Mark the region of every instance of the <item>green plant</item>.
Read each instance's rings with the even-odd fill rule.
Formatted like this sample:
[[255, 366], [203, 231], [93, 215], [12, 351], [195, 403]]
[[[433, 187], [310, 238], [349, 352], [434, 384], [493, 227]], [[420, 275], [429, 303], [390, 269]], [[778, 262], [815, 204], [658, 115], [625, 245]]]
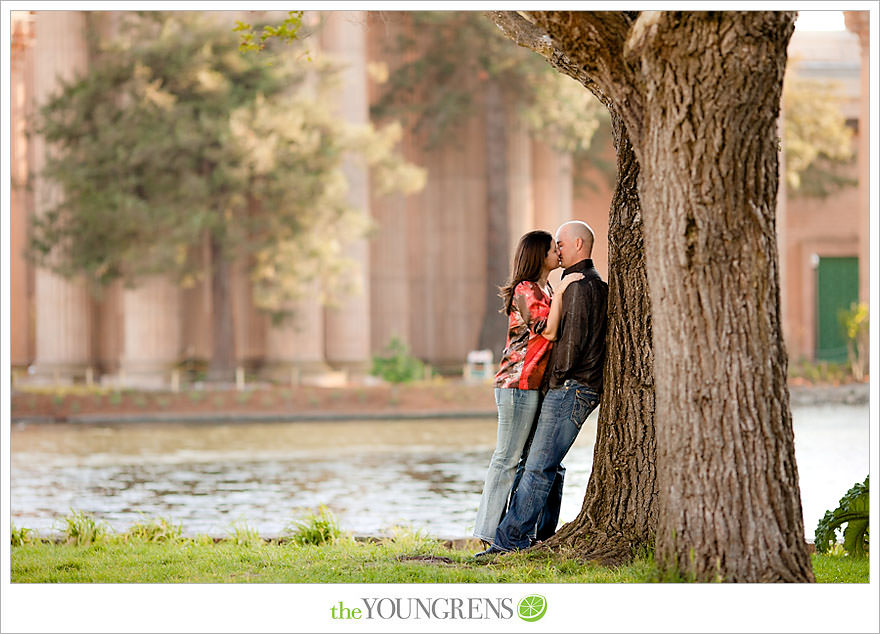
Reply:
[[317, 514], [309, 511], [304, 518], [294, 521], [286, 530], [291, 533], [291, 541], [298, 545], [312, 545], [319, 546], [335, 542], [342, 534], [335, 517], [326, 506], [321, 505]]
[[207, 360], [188, 356], [182, 360], [174, 367], [182, 373], [183, 378], [191, 383], [205, 380], [207, 376], [207, 372], [209, 364]]
[[863, 483], [857, 483], [841, 498], [838, 508], [833, 511], [828, 510], [818, 524], [815, 534], [815, 544], [817, 552], [824, 553], [828, 551], [830, 546], [836, 543], [836, 530], [844, 524], [848, 524], [843, 532], [843, 548], [849, 556], [860, 558], [867, 556], [869, 541], [869, 475]]
[[71, 509], [71, 514], [62, 519], [64, 525], [62, 529], [62, 533], [65, 543], [75, 545], [82, 545], [97, 544], [103, 542], [106, 538], [109, 530], [105, 524], [96, 522], [93, 516], [87, 513]]
[[34, 543], [39, 542], [39, 538], [35, 534], [33, 530], [25, 527], [17, 528], [14, 523], [11, 522], [11, 546], [21, 546]]
[[845, 382], [849, 379], [851, 370], [848, 363], [839, 363], [824, 361], [813, 362], [805, 360], [790, 365], [788, 374], [790, 378], [804, 379], [809, 382], [815, 384], [837, 384]]
[[182, 534], [182, 529], [181, 525], [175, 525], [165, 518], [159, 518], [143, 522], [136, 523], [129, 528], [123, 536], [125, 541], [158, 542], [169, 542], [179, 540]]
[[393, 337], [384, 351], [384, 356], [373, 356], [371, 374], [379, 377], [391, 383], [405, 383], [422, 379], [425, 374], [425, 364], [417, 358], [411, 355], [406, 345], [396, 337]]
[[847, 340], [848, 359], [853, 377], [859, 381], [863, 380], [868, 371], [868, 349], [869, 343], [868, 334], [868, 305], [864, 303], [857, 303], [853, 302], [848, 310], [842, 310], [838, 312], [838, 319], [844, 330]]
[[244, 521], [236, 521], [231, 526], [229, 532], [230, 536], [229, 541], [238, 546], [254, 546], [261, 545], [263, 541], [257, 530], [252, 528]]

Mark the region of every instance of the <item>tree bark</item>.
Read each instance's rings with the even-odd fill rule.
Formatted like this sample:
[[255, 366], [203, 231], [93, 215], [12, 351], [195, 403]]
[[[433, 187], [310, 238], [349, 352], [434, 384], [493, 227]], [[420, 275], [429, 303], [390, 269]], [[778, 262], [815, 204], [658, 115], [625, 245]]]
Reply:
[[496, 361], [500, 358], [506, 342], [507, 320], [504, 314], [500, 312], [501, 301], [498, 295], [499, 287], [505, 283], [508, 276], [510, 259], [508, 217], [509, 205], [507, 161], [506, 112], [498, 81], [490, 79], [486, 83], [485, 103], [486, 121], [487, 207], [487, 248], [485, 302], [485, 311], [479, 338], [479, 348], [491, 349]]
[[664, 13], [653, 21], [639, 54], [647, 99], [640, 159], [646, 257], [653, 315], [660, 497], [656, 558], [662, 569], [698, 580], [753, 581], [814, 581], [804, 535], [787, 386], [787, 358], [781, 332], [775, 220], [778, 168], [776, 127], [788, 41], [795, 23], [793, 13], [769, 12]]
[[604, 389], [597, 428], [592, 469], [581, 511], [576, 519], [562, 527], [556, 535], [545, 543], [546, 548], [573, 551], [578, 558], [598, 560], [606, 565], [619, 565], [630, 561], [637, 552], [652, 548], [657, 518], [656, 446], [654, 428], [654, 394], [651, 313], [644, 256], [641, 214], [638, 191], [639, 166], [620, 116], [612, 110], [611, 115], [617, 159], [617, 183], [611, 206], [609, 224], [609, 290], [607, 356], [604, 371]]
[[[788, 42], [794, 27], [794, 12], [494, 12], [491, 17], [511, 39], [540, 53], [558, 70], [577, 79], [622, 117], [640, 167], [639, 186], [652, 321], [656, 407], [657, 495], [656, 559], [662, 570], [697, 580], [756, 581], [814, 581], [805, 542], [786, 377], [787, 363], [779, 314], [779, 279], [775, 221], [778, 169], [776, 125]], [[616, 506], [592, 502], [588, 494], [579, 522], [568, 534], [589, 530], [601, 522], [589, 521], [592, 505], [597, 516], [614, 515]], [[614, 468], [605, 467], [605, 430], [599, 429], [591, 487], [602, 479], [613, 480]], [[602, 403], [603, 410], [614, 408], [621, 396], [612, 392]], [[614, 381], [611, 358], [606, 364], [606, 380]], [[651, 513], [646, 505], [634, 511]], [[617, 233], [612, 218], [610, 235]], [[622, 373], [631, 371], [625, 360]]]
[[232, 300], [230, 288], [230, 268], [221, 244], [213, 234], [210, 239], [211, 267], [212, 344], [212, 354], [207, 378], [211, 381], [230, 381], [234, 378], [235, 356], [235, 341]]

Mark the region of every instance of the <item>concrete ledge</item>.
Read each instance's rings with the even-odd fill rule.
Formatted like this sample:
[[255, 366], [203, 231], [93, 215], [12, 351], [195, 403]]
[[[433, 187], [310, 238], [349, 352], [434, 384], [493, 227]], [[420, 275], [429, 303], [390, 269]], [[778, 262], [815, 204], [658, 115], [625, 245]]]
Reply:
[[90, 414], [70, 416], [64, 419], [60, 419], [42, 416], [36, 417], [19, 416], [11, 419], [13, 423], [74, 423], [81, 424], [163, 422], [206, 422], [286, 422], [408, 420], [473, 418], [497, 418], [497, 411], [467, 411], [347, 412], [275, 413], [171, 413], [147, 413], [134, 415], [114, 414]]
[[792, 407], [798, 407], [828, 405], [861, 405], [869, 403], [870, 397], [870, 385], [866, 383], [857, 383], [837, 386], [812, 386], [808, 387], [794, 386], [789, 387], [790, 397], [790, 403]]

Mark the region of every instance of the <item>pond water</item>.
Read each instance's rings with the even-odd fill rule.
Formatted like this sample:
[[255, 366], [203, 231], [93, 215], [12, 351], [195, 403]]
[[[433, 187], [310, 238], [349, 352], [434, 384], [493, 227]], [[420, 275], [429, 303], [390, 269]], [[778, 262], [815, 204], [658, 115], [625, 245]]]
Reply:
[[[166, 517], [183, 526], [184, 534], [228, 535], [234, 522], [244, 522], [264, 536], [281, 535], [292, 520], [324, 503], [332, 510], [342, 528], [356, 535], [387, 535], [398, 525], [421, 530], [439, 538], [470, 537], [483, 481], [495, 442], [496, 422], [486, 419], [291, 423], [13, 424], [11, 431], [11, 518], [17, 527], [29, 527], [46, 536], [60, 529], [60, 519], [73, 509], [92, 513], [119, 532], [144, 518]], [[795, 442], [807, 539], [812, 539], [816, 523], [856, 481], [863, 481], [869, 470], [869, 428], [868, 405], [794, 408]], [[560, 522], [570, 521], [578, 514], [590, 471], [598, 412], [592, 413], [565, 461], [567, 471]]]

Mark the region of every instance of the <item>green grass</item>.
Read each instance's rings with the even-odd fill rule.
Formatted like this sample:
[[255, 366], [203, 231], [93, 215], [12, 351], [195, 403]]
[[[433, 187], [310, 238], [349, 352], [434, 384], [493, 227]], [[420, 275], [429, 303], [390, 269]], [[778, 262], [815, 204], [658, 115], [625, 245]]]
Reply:
[[869, 583], [869, 558], [856, 559], [848, 556], [834, 555], [826, 555], [812, 554], [812, 560], [813, 568], [817, 581], [821, 583]]
[[[355, 541], [344, 536], [322, 546], [254, 540], [252, 532], [243, 527], [238, 535], [218, 543], [205, 535], [195, 539], [178, 538], [159, 542], [142, 540], [130, 533], [125, 540], [111, 535], [102, 542], [89, 545], [65, 545], [50, 543], [22, 543], [11, 548], [11, 581], [23, 583], [233, 583], [248, 582], [271, 583], [643, 583], [657, 581], [657, 571], [650, 557], [644, 557], [627, 566], [606, 568], [594, 563], [583, 563], [538, 553], [521, 553], [503, 556], [487, 562], [474, 561], [472, 555], [478, 548], [466, 550], [448, 548], [438, 541], [407, 531], [401, 531], [393, 537], [372, 542]], [[813, 566], [818, 581], [828, 583], [868, 583], [868, 561], [830, 555], [813, 555]]]

